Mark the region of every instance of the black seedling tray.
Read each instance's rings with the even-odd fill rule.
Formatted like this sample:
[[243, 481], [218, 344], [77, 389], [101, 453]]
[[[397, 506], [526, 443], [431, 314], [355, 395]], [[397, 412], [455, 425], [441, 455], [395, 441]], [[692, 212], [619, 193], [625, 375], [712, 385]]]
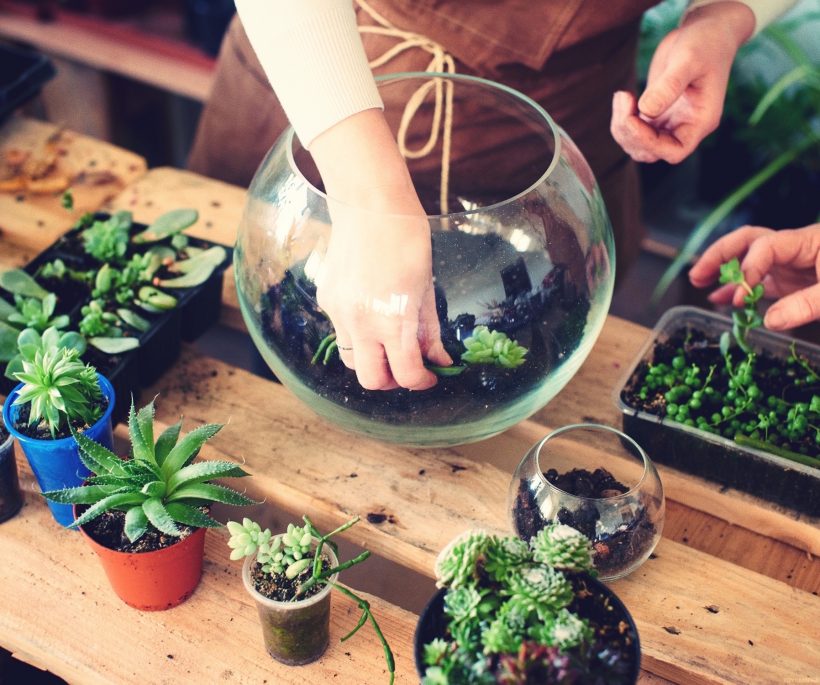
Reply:
[[55, 68], [49, 59], [43, 55], [33, 51], [13, 46], [6, 43], [0, 43], [0, 124], [4, 121], [10, 114], [38, 93], [44, 84], [56, 74]]
[[[182, 340], [190, 342], [202, 335], [219, 318], [224, 273], [232, 259], [232, 249], [225, 246], [226, 258], [213, 272], [208, 280], [196, 287], [183, 289], [159, 288], [178, 298], [178, 304], [174, 309], [156, 314], [147, 313], [137, 308], [139, 314], [152, 324], [147, 332], [129, 331], [140, 338], [140, 346], [134, 350], [115, 355], [108, 355], [90, 346], [83, 358], [110, 380], [115, 390], [116, 402], [113, 418], [114, 423], [126, 419], [132, 396], [138, 402], [141, 388], [154, 384], [179, 356]], [[82, 270], [99, 269], [102, 263], [84, 254], [80, 240], [81, 229], [74, 228], [59, 238], [24, 268], [34, 276], [43, 264], [59, 258], [74, 269]], [[71, 321], [70, 330], [78, 330], [82, 307], [90, 298], [90, 289], [70, 281], [68, 285], [35, 276], [40, 284], [58, 296], [58, 312], [69, 314]], [[206, 249], [218, 244], [204, 239], [189, 238], [189, 246]], [[134, 223], [131, 230], [132, 235], [144, 231], [147, 225]], [[4, 379], [3, 390], [7, 393], [17, 384]], [[105, 220], [111, 215], [100, 213], [94, 215], [94, 219]], [[170, 243], [170, 239], [145, 246]], [[139, 247], [133, 247], [128, 252], [139, 252]]]
[[[820, 470], [756, 448], [742, 446], [725, 437], [703, 431], [629, 405], [626, 399], [626, 389], [630, 387], [637, 372], [653, 360], [653, 353], [657, 343], [668, 339], [680, 330], [692, 329], [702, 331], [711, 339], [718, 339], [723, 332], [732, 330], [732, 321], [727, 317], [694, 307], [673, 307], [662, 316], [625, 376], [623, 383], [616, 388], [615, 401], [622, 414], [624, 431], [644, 448], [652, 460], [779, 504], [814, 517], [820, 516]], [[813, 365], [820, 365], [820, 347], [757, 328], [750, 332], [748, 339], [754, 349], [780, 359], [787, 358], [793, 344], [797, 353]]]

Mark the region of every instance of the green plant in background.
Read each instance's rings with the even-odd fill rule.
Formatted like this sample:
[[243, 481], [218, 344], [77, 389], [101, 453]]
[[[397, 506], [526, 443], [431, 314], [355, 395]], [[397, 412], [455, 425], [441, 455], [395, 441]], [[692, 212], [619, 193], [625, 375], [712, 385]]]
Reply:
[[578, 531], [563, 524], [550, 524], [527, 543], [517, 538], [493, 535], [482, 531], [471, 531], [455, 540], [440, 554], [436, 567], [437, 585], [448, 589], [444, 600], [444, 612], [447, 618], [447, 637], [433, 639], [424, 648], [425, 674], [422, 685], [443, 685], [449, 683], [552, 682], [551, 677], [561, 677], [556, 682], [583, 682], [586, 650], [594, 641], [593, 628], [587, 621], [568, 610], [575, 593], [566, 572], [593, 571], [591, 542]]
[[371, 624], [382, 645], [390, 677], [390, 684], [394, 682], [395, 666], [392, 651], [370, 609], [369, 603], [348, 588], [332, 580], [333, 575], [365, 561], [370, 555], [370, 551], [365, 551], [355, 557], [332, 568], [324, 568], [323, 562], [326, 558], [322, 551], [325, 545], [331, 546], [336, 553], [338, 549], [332, 539], [359, 522], [359, 517], [353, 518], [329, 533], [323, 534], [317, 530], [309, 518], [303, 516], [304, 526], [290, 523], [284, 533], [274, 536], [269, 529], [261, 530], [259, 524], [245, 517], [242, 522], [228, 521], [227, 526], [231, 536], [227, 545], [232, 549], [230, 559], [237, 560], [256, 555], [256, 562], [261, 565], [262, 571], [274, 581], [295, 581], [295, 590], [291, 601], [298, 601], [312, 587], [328, 585], [355, 601], [362, 613], [356, 625], [341, 641], [349, 640], [367, 621]]
[[41, 278], [61, 281], [68, 280], [86, 284], [91, 284], [94, 280], [95, 274], [95, 270], [75, 270], [66, 265], [62, 259], [57, 258], [42, 265], [38, 270], [36, 275]]
[[15, 308], [7, 309], [8, 305], [4, 301], [0, 308], [0, 320], [18, 328], [32, 328], [41, 333], [51, 326], [58, 329], [65, 328], [69, 323], [69, 317], [65, 315], [53, 316], [57, 302], [56, 294], [50, 293], [42, 299], [28, 298], [15, 295]]
[[90, 426], [100, 418], [102, 411], [99, 405], [101, 394], [95, 368], [80, 361], [78, 352], [75, 348], [61, 346], [60, 332], [52, 327], [40, 336], [30, 328], [21, 334], [18, 344], [21, 356], [22, 370], [13, 374], [23, 384], [13, 405], [29, 405], [29, 426], [44, 424], [53, 437], [62, 429], [70, 427], [72, 421], [80, 421]]
[[[792, 63], [788, 70], [768, 86], [759, 78], [747, 83], [733, 73], [724, 109], [724, 119], [741, 123], [736, 138], [746, 144], [753, 154], [753, 163], [758, 169], [727, 195], [705, 216], [696, 224], [673, 261], [661, 277], [650, 299], [655, 305], [690, 261], [702, 248], [725, 219], [743, 202], [782, 170], [800, 165], [816, 174], [820, 164], [820, 67], [794, 38], [792, 33], [801, 23], [820, 19], [820, 13], [814, 12], [789, 20], [784, 20], [766, 28], [759, 37], [741, 49], [736, 65], [751, 55], [774, 47]], [[653, 29], [645, 28], [647, 40]], [[708, 138], [702, 146], [708, 145]]]
[[793, 343], [787, 363], [786, 376], [794, 390], [810, 395], [810, 401], [787, 401], [787, 392], [779, 396], [764, 393], [766, 374], [780, 374], [778, 369], [758, 370], [758, 357], [747, 338], [750, 331], [762, 324], [762, 318], [756, 307], [765, 292], [761, 283], [752, 288], [746, 281], [737, 258], [721, 266], [721, 283], [732, 283], [745, 288], [744, 307], [733, 312], [733, 337], [743, 355], [736, 357], [728, 331], [721, 336], [719, 346], [723, 359], [723, 367], [712, 365], [707, 370], [687, 360], [688, 342], [677, 348], [671, 362], [650, 363], [637, 389], [638, 398], [649, 404], [656, 402], [664, 407], [665, 416], [679, 423], [734, 440], [738, 444], [757, 448], [812, 467], [820, 468], [820, 459], [816, 456], [820, 446], [820, 373], [798, 354]]
[[183, 534], [178, 525], [197, 527], [217, 527], [222, 525], [202, 510], [215, 502], [240, 506], [255, 504], [254, 500], [228, 487], [212, 483], [213, 479], [248, 476], [245, 471], [231, 462], [214, 460], [192, 463], [202, 446], [223, 427], [219, 424], [205, 424], [180, 437], [182, 421], [168, 428], [155, 438], [154, 423], [154, 401], [136, 411], [132, 401], [129, 415], [130, 459], [122, 459], [106, 448], [80, 433], [73, 433], [79, 445], [81, 462], [93, 473], [84, 486], [42, 493], [46, 498], [57, 503], [88, 505], [87, 509], [72, 523], [72, 528], [83, 525], [112, 509], [125, 511], [125, 535], [133, 544], [151, 528], [177, 538]]
[[114, 214], [109, 218], [104, 220], [96, 220], [87, 228], [81, 234], [86, 253], [101, 262], [117, 262], [123, 258], [127, 250], [129, 241], [129, 233], [132, 223], [132, 214], [128, 211], [121, 211]]

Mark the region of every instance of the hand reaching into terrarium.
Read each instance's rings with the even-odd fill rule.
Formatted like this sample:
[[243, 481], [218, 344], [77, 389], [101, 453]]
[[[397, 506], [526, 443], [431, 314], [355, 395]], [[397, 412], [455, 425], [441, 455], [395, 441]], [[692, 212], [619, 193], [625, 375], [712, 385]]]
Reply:
[[680, 27], [666, 35], [655, 51], [650, 65], [645, 92], [637, 99], [633, 93], [621, 91], [615, 93], [613, 99], [611, 130], [613, 137], [635, 161], [648, 163], [663, 160], [670, 163], [679, 163], [688, 156], [707, 135], [717, 128], [721, 116], [731, 66], [738, 49], [754, 32], [756, 15], [746, 6], [737, 2], [720, 2], [695, 8], [686, 15]]
[[436, 385], [436, 376], [424, 366], [425, 361], [445, 367], [453, 363], [441, 342], [432, 278], [432, 249], [429, 223], [412, 184], [407, 168], [381, 111], [371, 108], [347, 118], [318, 136], [310, 148], [326, 186], [332, 222], [331, 238], [317, 281], [317, 301], [333, 323], [340, 358], [348, 368], [355, 369], [360, 385], [369, 390], [387, 390], [401, 387], [420, 391]]
[[[765, 313], [764, 325], [771, 330], [784, 330], [805, 324], [820, 318], [820, 222], [798, 229], [777, 231], [762, 227], [744, 226], [721, 238], [708, 248], [689, 272], [690, 281], [697, 287], [708, 287], [717, 281], [721, 264], [736, 257], [741, 260], [741, 268], [749, 287], [763, 282], [765, 297], [776, 300]], [[727, 284], [714, 291], [708, 298], [716, 304], [731, 304], [741, 308], [746, 291], [733, 284]]]

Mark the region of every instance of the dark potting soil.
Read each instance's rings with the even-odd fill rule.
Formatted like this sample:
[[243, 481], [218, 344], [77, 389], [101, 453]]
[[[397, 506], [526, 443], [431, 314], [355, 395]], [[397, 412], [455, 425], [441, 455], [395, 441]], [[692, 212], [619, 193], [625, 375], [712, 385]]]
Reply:
[[[639, 504], [633, 517], [623, 523], [613, 532], [599, 533], [596, 529], [601, 514], [592, 502], [584, 502], [574, 512], [562, 507], [558, 511], [556, 517], [558, 522], [576, 529], [588, 538], [592, 543], [594, 551], [593, 559], [595, 567], [602, 575], [614, 575], [628, 568], [646, 553], [656, 534], [656, 527], [649, 518], [645, 504]], [[576, 496], [597, 499], [614, 497], [626, 492], [630, 489], [618, 481], [606, 469], [600, 468], [593, 472], [583, 469], [576, 469], [560, 474], [553, 468], [543, 474], [548, 481], [563, 491]], [[532, 492], [523, 482], [517, 495], [514, 512], [516, 529], [521, 536], [528, 540], [551, 522], [544, 517]]]
[[[20, 433], [28, 437], [39, 440], [56, 440], [72, 436], [69, 427], [64, 427], [58, 430], [53, 437], [46, 421], [42, 421], [34, 425], [29, 425], [28, 421], [30, 413], [30, 405], [27, 403], [22, 406], [20, 410], [14, 426]], [[91, 427], [84, 421], [78, 419], [70, 422], [75, 431], [82, 432]], [[99, 409], [99, 417], [104, 414], [108, 406], [108, 400], [103, 394], [95, 406]]]
[[[465, 349], [462, 342], [478, 324], [501, 332], [528, 349], [525, 363], [512, 370], [485, 364], [469, 366], [460, 375], [440, 376], [434, 387], [422, 392], [400, 389], [389, 391], [372, 391], [362, 388], [355, 374], [334, 354], [326, 361], [311, 362], [321, 341], [334, 331], [331, 322], [315, 302], [315, 286], [294, 267], [257, 302], [248, 302], [251, 307], [261, 307], [263, 332], [267, 343], [305, 385], [327, 400], [376, 422], [425, 426], [483, 421], [494, 407], [503, 407], [540, 388], [548, 374], [569, 359], [581, 341], [590, 308], [589, 294], [572, 281], [569, 268], [557, 264], [543, 277], [534, 275], [521, 260], [498, 274], [507, 295], [502, 301], [486, 305], [484, 312], [468, 313], [450, 311], [447, 295], [441, 287], [436, 286], [435, 297], [443, 344], [457, 366]], [[456, 232], [433, 238], [434, 261], [443, 259], [440, 253], [458, 252], [464, 263], [482, 264], [478, 255], [504, 252], [503, 240], [492, 234], [476, 236]], [[437, 243], [448, 241], [454, 243], [443, 247]]]
[[[156, 551], [173, 545], [187, 537], [197, 530], [193, 527], [177, 524], [183, 534], [179, 537], [172, 536], [161, 532], [150, 526], [145, 534], [133, 543], [129, 541], [124, 532], [125, 512], [117, 510], [111, 510], [102, 514], [90, 522], [82, 526], [83, 530], [94, 540], [105, 547], [117, 551], [129, 553], [136, 553]], [[88, 507], [77, 507], [78, 516]]]
[[[693, 363], [704, 369], [715, 368], [710, 384], [722, 397], [730, 390], [728, 383], [730, 379], [725, 369], [725, 361], [719, 347], [719, 340], [708, 337], [701, 331], [687, 327], [673, 333], [667, 340], [657, 342], [650, 356], [651, 362], [671, 364], [679, 349], [683, 349], [687, 364]], [[764, 399], [771, 396], [793, 403], [804, 402], [810, 405], [813, 395], [820, 395], [820, 384], [794, 384], [805, 372], [800, 365], [762, 351], [756, 355], [753, 376], [755, 382], [761, 391]], [[638, 367], [621, 392], [622, 400], [630, 407], [673, 420], [667, 414], [666, 408], [667, 402], [662, 391], [650, 393], [645, 401], [638, 395], [646, 379], [650, 366], [649, 361], [645, 360]], [[782, 440], [773, 446], [812, 456], [820, 455], [820, 448], [815, 441], [813, 431], [808, 431], [800, 439]], [[721, 407], [705, 403], [700, 412], [706, 417], [720, 411]], [[757, 421], [757, 415], [747, 412], [736, 417], [742, 424], [752, 420]], [[736, 363], [744, 357], [738, 350], [734, 355]], [[817, 423], [810, 415], [808, 423]]]
[[[284, 574], [266, 574], [262, 569], [262, 564], [254, 563], [251, 568], [250, 573], [253, 585], [260, 594], [274, 601], [291, 601], [295, 597], [299, 587], [312, 576], [312, 564], [293, 579], [288, 579]], [[299, 599], [307, 599], [317, 594], [323, 589], [324, 585], [318, 583], [308, 589]], [[330, 560], [326, 555], [322, 555], [322, 571], [330, 570]]]

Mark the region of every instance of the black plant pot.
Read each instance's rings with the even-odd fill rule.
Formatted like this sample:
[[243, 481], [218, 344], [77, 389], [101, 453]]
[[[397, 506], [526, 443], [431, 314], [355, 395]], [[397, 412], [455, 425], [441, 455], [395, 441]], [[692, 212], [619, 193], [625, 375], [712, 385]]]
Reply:
[[[567, 574], [577, 593], [572, 607], [580, 617], [589, 619], [594, 622], [599, 615], [609, 628], [610, 634], [616, 634], [623, 643], [622, 650], [629, 658], [620, 661], [616, 667], [620, 671], [606, 678], [603, 682], [636, 684], [640, 673], [640, 642], [637, 628], [632, 617], [625, 606], [613, 591], [601, 582], [586, 574]], [[414, 656], [418, 677], [423, 680], [426, 667], [423, 660], [424, 646], [434, 639], [446, 637], [446, 617], [444, 613], [444, 599], [448, 589], [441, 589], [429, 600], [418, 621], [414, 636]], [[621, 622], [627, 626], [624, 631]]]
[[23, 500], [20, 488], [13, 446], [13, 436], [4, 430], [2, 423], [0, 423], [0, 522], [6, 521], [15, 515], [22, 508]]

